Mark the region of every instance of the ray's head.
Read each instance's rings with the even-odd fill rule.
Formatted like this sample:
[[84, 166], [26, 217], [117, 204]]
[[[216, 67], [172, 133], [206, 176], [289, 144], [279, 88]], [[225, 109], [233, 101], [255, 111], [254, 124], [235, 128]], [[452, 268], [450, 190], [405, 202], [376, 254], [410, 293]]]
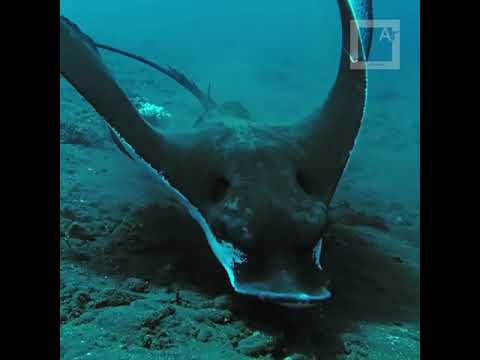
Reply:
[[[322, 239], [327, 226], [327, 204], [316, 191], [315, 180], [305, 168], [305, 152], [294, 144], [283, 141], [281, 135], [249, 127], [256, 134], [244, 134], [244, 138], [240, 138], [238, 129], [222, 133], [221, 141], [213, 141], [211, 153], [218, 154], [212, 165], [198, 170], [194, 180], [205, 190], [192, 192], [186, 196], [200, 209], [216, 239], [212, 247], [215, 254], [230, 275], [230, 281], [237, 292], [280, 303], [310, 303], [326, 299], [330, 295], [326, 287], [328, 280], [320, 265]], [[242, 261], [235, 261], [227, 247], [241, 254]], [[196, 150], [196, 154], [202, 153], [203, 142]], [[248, 138], [256, 138], [255, 142], [247, 142]], [[192, 184], [186, 185], [182, 188], [192, 188]], [[210, 140], [212, 130], [208, 130]]]
[[232, 269], [233, 277], [232, 284], [238, 292], [281, 303], [308, 303], [323, 300], [330, 296], [326, 287], [328, 280], [321, 268], [320, 260], [322, 240], [327, 224], [327, 205], [316, 193], [313, 180], [305, 170], [303, 152], [286, 144], [277, 137], [270, 139], [259, 130], [256, 137], [262, 139], [261, 143], [235, 147], [235, 151], [224, 150], [222, 173], [214, 180], [210, 200], [204, 204], [204, 213], [219, 243], [228, 243], [244, 255], [244, 261], [235, 265]]

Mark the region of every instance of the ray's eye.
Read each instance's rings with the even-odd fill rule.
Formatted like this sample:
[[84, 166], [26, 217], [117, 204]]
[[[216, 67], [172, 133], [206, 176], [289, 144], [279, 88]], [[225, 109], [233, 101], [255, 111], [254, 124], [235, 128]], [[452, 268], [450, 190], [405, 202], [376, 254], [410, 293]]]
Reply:
[[312, 186], [310, 182], [305, 175], [305, 173], [300, 170], [298, 170], [296, 174], [296, 180], [301, 189], [308, 195], [312, 195], [313, 191]]
[[222, 200], [223, 200], [230, 185], [229, 181], [224, 177], [219, 177], [214, 180], [214, 182], [211, 193], [211, 197], [214, 202], [218, 202]]

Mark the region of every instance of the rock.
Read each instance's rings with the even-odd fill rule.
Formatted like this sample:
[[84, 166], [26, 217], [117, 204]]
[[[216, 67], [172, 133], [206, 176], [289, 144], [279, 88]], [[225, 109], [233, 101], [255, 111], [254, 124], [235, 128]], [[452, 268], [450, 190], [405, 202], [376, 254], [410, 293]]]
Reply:
[[149, 314], [143, 321], [142, 323], [142, 327], [147, 327], [145, 328], [153, 329], [159, 325], [162, 320], [176, 312], [175, 308], [171, 306], [166, 306], [166, 307], [160, 310], [154, 311]]
[[108, 289], [103, 291], [100, 295], [100, 299], [95, 303], [95, 308], [99, 308], [111, 306], [117, 306], [128, 305], [132, 302], [143, 297], [136, 295], [117, 289]]
[[247, 326], [245, 322], [246, 321], [240, 320], [236, 320], [238, 321], [235, 321], [231, 324], [240, 332], [245, 332], [247, 330]]
[[264, 335], [260, 333], [256, 333], [244, 339], [239, 342], [237, 347], [237, 351], [245, 355], [252, 356], [257, 356], [266, 354], [274, 349], [275, 345], [275, 341], [272, 337]]
[[78, 218], [77, 217], [75, 211], [69, 207], [64, 207], [61, 211], [61, 215], [67, 219], [74, 221]]
[[148, 334], [146, 336], [145, 334], [141, 340], [142, 342], [142, 346], [148, 349], [152, 348], [153, 336]]
[[203, 328], [201, 329], [200, 329], [197, 335], [197, 338], [199, 341], [206, 342], [211, 338], [212, 334], [208, 329]]
[[73, 324], [77, 326], [79, 325], [86, 324], [87, 324], [95, 320], [95, 314], [94, 314], [90, 312], [86, 312], [84, 313], [83, 313], [77, 318], [73, 321]]
[[368, 352], [366, 350], [360, 349], [357, 352], [357, 354], [361, 356], [362, 357], [366, 357], [368, 356]]
[[86, 228], [81, 225], [77, 223], [73, 223], [68, 230], [68, 235], [71, 237], [76, 238], [82, 240], [90, 241], [94, 241], [96, 239], [95, 238]]
[[80, 291], [75, 294], [74, 299], [77, 305], [83, 307], [89, 302], [91, 301], [91, 298], [89, 294], [83, 291]]
[[242, 333], [241, 329], [238, 328], [234, 326], [225, 326], [222, 328], [222, 332], [224, 336], [225, 336], [232, 341], [235, 339], [237, 339], [237, 340], [241, 337]]
[[88, 305], [92, 300], [90, 296], [87, 292], [83, 290], [78, 290], [77, 288], [73, 288], [69, 290], [75, 290], [74, 294], [68, 294], [71, 293], [66, 291], [64, 295], [62, 300], [61, 315], [61, 321], [64, 322], [68, 320], [78, 318], [87, 309]]
[[161, 350], [169, 348], [173, 346], [173, 342], [170, 338], [163, 336], [157, 336], [153, 334], [142, 333], [139, 337], [140, 344], [143, 348]]
[[232, 313], [228, 310], [219, 310], [210, 308], [210, 309], [206, 308], [208, 309], [201, 309], [199, 312], [194, 315], [194, 319], [198, 321], [199, 322], [209, 321], [218, 324], [224, 324], [230, 322], [232, 318]]
[[60, 309], [60, 323], [65, 323], [68, 319], [67, 312], [64, 306], [61, 306]]
[[143, 293], [148, 292], [149, 283], [147, 281], [137, 278], [131, 277], [129, 278], [128, 278], [124, 281], [123, 286], [125, 289], [129, 291]]

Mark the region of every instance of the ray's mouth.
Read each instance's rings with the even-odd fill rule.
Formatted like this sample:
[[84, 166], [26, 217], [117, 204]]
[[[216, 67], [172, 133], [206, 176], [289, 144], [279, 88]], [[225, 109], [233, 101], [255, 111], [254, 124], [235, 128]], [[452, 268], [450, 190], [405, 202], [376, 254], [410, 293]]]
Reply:
[[329, 282], [326, 272], [322, 270], [320, 263], [322, 240], [311, 250], [288, 251], [284, 249], [280, 251], [272, 251], [267, 254], [246, 253], [244, 262], [235, 266], [233, 272], [232, 285], [237, 293], [258, 298], [264, 301], [272, 302], [291, 307], [307, 307], [323, 302], [332, 297], [331, 292], [327, 289]]
[[314, 305], [329, 299], [332, 295], [327, 288], [329, 281], [320, 264], [323, 240], [319, 240], [312, 249], [298, 249], [294, 251], [284, 248], [278, 248], [267, 251], [247, 251], [238, 248], [230, 241], [216, 237], [205, 219], [196, 208], [186, 201], [188, 209], [194, 219], [198, 222], [205, 234], [212, 251], [226, 272], [230, 283], [235, 291], [240, 294], [255, 297], [265, 301], [269, 301], [291, 307], [304, 307]]
[[316, 294], [308, 294], [300, 292], [285, 293], [261, 290], [245, 287], [237, 287], [237, 292], [241, 294], [258, 298], [261, 300], [276, 303], [283, 306], [295, 308], [308, 307], [313, 306], [330, 299], [332, 295], [325, 285], [319, 288]]

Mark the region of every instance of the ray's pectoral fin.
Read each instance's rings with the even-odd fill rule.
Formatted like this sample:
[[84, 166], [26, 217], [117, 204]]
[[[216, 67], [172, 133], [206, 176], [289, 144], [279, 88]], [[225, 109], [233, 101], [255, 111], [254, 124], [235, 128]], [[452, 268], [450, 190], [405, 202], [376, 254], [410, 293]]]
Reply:
[[83, 33], [79, 28], [68, 19], [60, 17], [60, 70], [65, 79], [70, 82], [73, 86], [92, 106], [105, 120], [111, 128], [110, 132], [115, 144], [124, 153], [128, 154], [119, 137], [134, 149], [135, 153], [158, 171], [170, 171], [174, 165], [177, 147], [167, 142], [163, 134], [156, 131], [145, 121], [123, 91], [116, 82], [104, 63], [91, 38]]
[[77, 25], [67, 18], [63, 16], [60, 16], [60, 24], [61, 30], [62, 32], [62, 28], [70, 28], [72, 32], [75, 32], [79, 39], [87, 45], [95, 52], [99, 55], [99, 54], [96, 48], [94, 40], [90, 37], [81, 31], [79, 27]]
[[91, 38], [82, 33], [79, 28], [70, 21], [64, 18], [60, 18], [60, 69], [61, 73], [75, 88], [111, 126], [119, 130], [123, 128], [128, 129], [143, 122], [141, 118], [122, 90], [117, 84], [102, 60], [99, 53], [93, 45]]
[[[349, 158], [359, 131], [365, 108], [367, 85], [367, 76], [364, 62], [369, 45], [361, 37], [352, 1], [348, 0], [338, 0], [341, 18], [342, 30], [342, 48], [339, 68], [335, 82], [324, 104], [300, 125], [304, 144], [308, 159], [304, 166], [315, 193], [327, 204], [329, 204]], [[360, 44], [354, 60], [351, 55], [351, 39]], [[367, 0], [362, 12], [371, 18], [371, 1]], [[367, 42], [370, 37], [366, 34]]]

